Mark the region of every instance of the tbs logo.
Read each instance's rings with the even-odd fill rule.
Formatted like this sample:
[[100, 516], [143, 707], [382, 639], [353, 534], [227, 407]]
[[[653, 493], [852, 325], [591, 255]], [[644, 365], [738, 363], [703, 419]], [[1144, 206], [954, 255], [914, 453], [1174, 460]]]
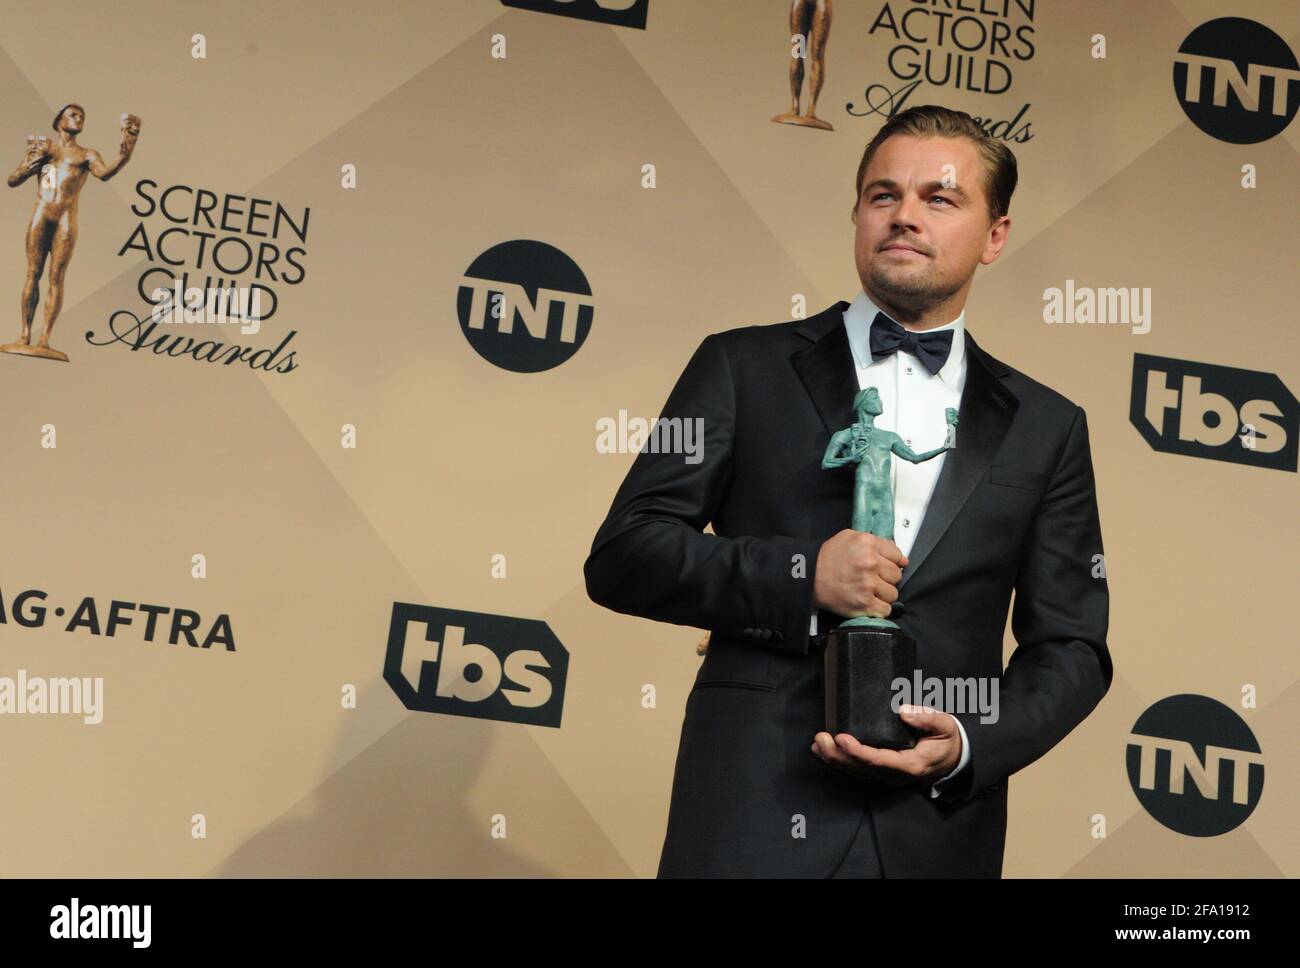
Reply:
[[553, 727], [560, 727], [569, 653], [543, 621], [396, 602], [393, 607], [383, 676], [407, 709]]
[[1215, 459], [1293, 472], [1297, 470], [1297, 445], [1300, 438], [1300, 403], [1275, 374], [1135, 353], [1129, 419], [1155, 451]]
[[618, 26], [646, 29], [649, 0], [501, 0], [504, 6], [538, 12], [555, 14]]

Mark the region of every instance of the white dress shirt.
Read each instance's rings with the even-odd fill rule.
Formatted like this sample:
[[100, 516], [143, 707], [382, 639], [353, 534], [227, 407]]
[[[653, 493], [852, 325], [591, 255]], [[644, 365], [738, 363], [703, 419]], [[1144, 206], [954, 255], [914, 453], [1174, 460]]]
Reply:
[[[879, 309], [861, 289], [843, 315], [860, 389], [876, 386], [884, 412], [874, 418], [874, 426], [898, 433], [916, 454], [942, 446], [948, 431], [944, 408], [958, 409], [967, 371], [964, 338], [964, 311], [954, 321], [924, 332], [953, 331], [953, 337], [948, 359], [938, 373], [932, 374], [916, 356], [901, 349], [876, 361], [872, 359], [868, 333]], [[919, 530], [946, 456], [946, 452], [917, 465], [892, 454], [891, 475], [895, 513], [894, 543], [908, 556]], [[937, 797], [941, 785], [969, 764], [969, 743], [960, 721], [956, 720], [962, 739], [962, 755], [955, 770], [931, 786], [931, 798]], [[814, 609], [809, 633], [817, 635], [817, 615]], [[913, 698], [912, 705], [923, 706], [920, 697]]]

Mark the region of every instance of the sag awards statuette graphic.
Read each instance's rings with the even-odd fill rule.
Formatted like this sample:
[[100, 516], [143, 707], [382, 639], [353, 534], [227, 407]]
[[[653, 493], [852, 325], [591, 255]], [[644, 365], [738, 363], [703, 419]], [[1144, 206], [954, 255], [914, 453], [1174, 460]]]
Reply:
[[[829, 633], [825, 654], [825, 729], [833, 735], [845, 731], [862, 743], [879, 748], [908, 749], [915, 746], [915, 735], [892, 710], [890, 684], [900, 677], [911, 681], [917, 668], [916, 641], [891, 620], [864, 615], [847, 619]], [[948, 431], [942, 446], [918, 455], [896, 433], [874, 426], [874, 421], [883, 411], [877, 387], [860, 389], [852, 403], [859, 420], [831, 437], [822, 462], [823, 470], [856, 465], [851, 528], [893, 541], [894, 517], [891, 470], [891, 454], [919, 464], [951, 449], [959, 415], [954, 408], [946, 408]]]
[[[825, 53], [833, 15], [833, 0], [792, 0], [789, 18], [792, 42], [800, 45], [792, 48], [789, 67], [789, 79], [792, 103], [791, 111], [773, 116], [772, 122], [803, 126], [824, 130], [834, 130], [830, 123], [815, 116], [816, 103], [825, 79]], [[800, 114], [800, 98], [805, 70], [805, 61], [809, 62], [809, 88], [806, 113]], [[792, 40], [798, 34], [799, 41]]]
[[[131, 114], [121, 114], [121, 139], [118, 158], [107, 164], [96, 150], [79, 145], [76, 139], [85, 124], [85, 112], [81, 106], [72, 102], [58, 112], [52, 126], [58, 138], [27, 136], [27, 150], [21, 163], [7, 178], [9, 187], [17, 187], [39, 171], [36, 204], [26, 230], [27, 273], [22, 294], [20, 335], [18, 341], [0, 345], [0, 352], [68, 362], [68, 356], [48, 344], [63, 301], [64, 277], [77, 240], [77, 215], [80, 193], [89, 173], [105, 181], [124, 167], [134, 152], [142, 120]], [[31, 328], [39, 298], [39, 280], [48, 262], [49, 270], [43, 329], [36, 346], [31, 345]]]

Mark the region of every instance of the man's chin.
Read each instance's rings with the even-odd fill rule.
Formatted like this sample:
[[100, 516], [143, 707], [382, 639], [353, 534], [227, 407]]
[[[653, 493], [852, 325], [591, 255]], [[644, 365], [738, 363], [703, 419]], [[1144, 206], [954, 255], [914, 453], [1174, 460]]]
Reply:
[[934, 295], [935, 289], [927, 271], [892, 270], [888, 273], [876, 272], [871, 275], [873, 286], [882, 293], [908, 299], [924, 298]]

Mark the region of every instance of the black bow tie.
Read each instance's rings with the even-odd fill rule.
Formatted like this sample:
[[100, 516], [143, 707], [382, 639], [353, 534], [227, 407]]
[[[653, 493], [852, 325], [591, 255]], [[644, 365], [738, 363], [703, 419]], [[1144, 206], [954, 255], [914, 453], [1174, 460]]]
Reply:
[[944, 365], [950, 353], [954, 330], [914, 332], [908, 330], [882, 312], [877, 312], [869, 331], [869, 345], [873, 362], [900, 349], [917, 357], [932, 375], [937, 373]]

